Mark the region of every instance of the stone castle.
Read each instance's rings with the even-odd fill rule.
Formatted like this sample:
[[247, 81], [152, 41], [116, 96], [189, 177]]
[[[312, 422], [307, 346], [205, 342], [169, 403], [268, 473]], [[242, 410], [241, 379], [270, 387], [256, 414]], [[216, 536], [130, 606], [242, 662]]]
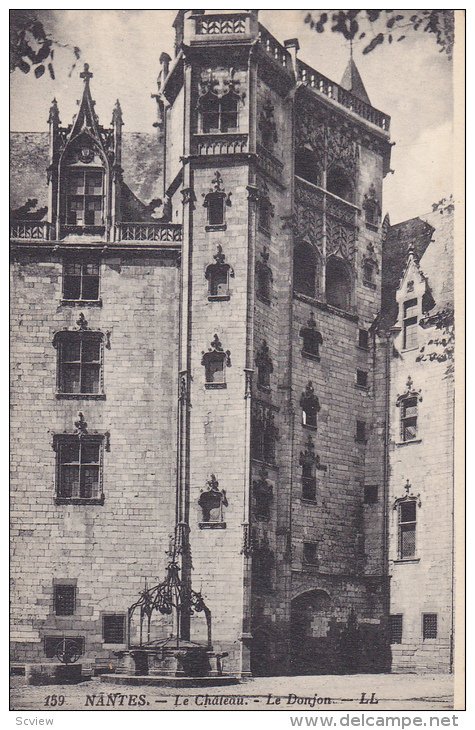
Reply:
[[[120, 104], [115, 106], [109, 128], [101, 125], [94, 108], [89, 67], [82, 72], [83, 94], [73, 122], [63, 127], [56, 101], [50, 106], [49, 133], [12, 135], [12, 392], [12, 634], [13, 662], [43, 661], [63, 636], [76, 640], [86, 663], [112, 662], [131, 635], [127, 611], [144, 589], [162, 580], [172, 550], [184, 584], [202, 595], [212, 615], [214, 648], [225, 654], [225, 670], [242, 675], [404, 671], [451, 671], [453, 659], [453, 383], [450, 346], [453, 336], [452, 215], [451, 206], [394, 226], [382, 214], [383, 181], [390, 168], [390, 117], [373, 107], [352, 58], [339, 86], [300, 60], [296, 38], [280, 43], [258, 21], [258, 10], [231, 12], [179, 11], [175, 23], [175, 57], [160, 55], [156, 135], [124, 134]], [[178, 628], [184, 641], [206, 642], [207, 627], [202, 614], [190, 611]], [[163, 639], [178, 629], [166, 614], [154, 626], [152, 639]]]

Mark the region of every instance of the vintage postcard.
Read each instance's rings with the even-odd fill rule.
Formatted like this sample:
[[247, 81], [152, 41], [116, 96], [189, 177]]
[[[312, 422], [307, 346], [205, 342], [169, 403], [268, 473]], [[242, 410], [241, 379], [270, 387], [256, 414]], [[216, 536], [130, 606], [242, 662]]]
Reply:
[[464, 485], [463, 475], [464, 289], [464, 10], [21, 10], [10, 10], [11, 512], [11, 708], [16, 711], [272, 710], [277, 711], [464, 710]]

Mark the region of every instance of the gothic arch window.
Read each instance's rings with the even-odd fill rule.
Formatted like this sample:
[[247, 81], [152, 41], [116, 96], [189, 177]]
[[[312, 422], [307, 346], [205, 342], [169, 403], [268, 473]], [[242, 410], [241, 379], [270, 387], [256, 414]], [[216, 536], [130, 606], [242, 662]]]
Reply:
[[297, 149], [295, 156], [295, 175], [316, 186], [320, 185], [321, 172], [320, 171], [320, 163], [315, 153], [307, 147], [303, 146]]
[[204, 200], [203, 205], [207, 210], [207, 230], [225, 230], [226, 226], [225, 219], [225, 211], [226, 207], [231, 205], [231, 193], [225, 193], [223, 180], [219, 171], [216, 171], [212, 180], [208, 193], [203, 194]]
[[260, 114], [259, 121], [259, 129], [261, 133], [261, 140], [262, 144], [267, 150], [272, 151], [275, 143], [277, 142], [277, 134], [274, 116], [274, 107], [269, 99], [267, 99]]
[[353, 202], [354, 196], [353, 184], [350, 178], [344, 169], [338, 165], [334, 165], [327, 171], [327, 183], [326, 187], [327, 191], [349, 202]]
[[267, 247], [264, 247], [261, 253], [261, 260], [256, 261], [256, 281], [257, 285], [256, 290], [256, 295], [259, 300], [267, 304], [271, 303], [273, 277], [272, 270], [268, 264], [269, 254]]
[[257, 402], [253, 404], [252, 419], [251, 444], [252, 458], [272, 465], [275, 461], [275, 446], [278, 435], [278, 430], [275, 424], [274, 414], [271, 408], [261, 403]]
[[301, 328], [299, 333], [303, 340], [302, 351], [302, 356], [319, 361], [320, 359], [320, 345], [323, 344], [323, 339], [321, 333], [316, 328], [316, 323], [313, 312], [312, 310], [306, 326]]
[[418, 403], [422, 400], [421, 391], [416, 391], [413, 387], [413, 382], [411, 377], [409, 377], [406, 386], [406, 392], [398, 396], [396, 404], [400, 411], [400, 439], [402, 443], [410, 442], [416, 440], [418, 435]]
[[313, 246], [309, 243], [305, 241], [301, 241], [296, 246], [294, 250], [294, 261], [293, 265], [294, 271], [294, 292], [302, 294], [310, 297], [315, 298], [316, 294], [317, 255]]
[[207, 353], [203, 352], [201, 362], [205, 369], [205, 388], [210, 389], [226, 388], [225, 373], [225, 367], [231, 366], [230, 350], [224, 351], [217, 334], [215, 334]]
[[271, 224], [271, 220], [274, 215], [274, 207], [270, 200], [269, 193], [269, 189], [266, 183], [264, 182], [261, 187], [259, 195], [258, 207], [259, 215], [259, 228], [266, 233], [270, 235]]
[[395, 500], [394, 509], [397, 513], [398, 521], [398, 560], [408, 560], [416, 558], [416, 542], [417, 520], [417, 508], [421, 506], [420, 495], [414, 495], [411, 491], [412, 487], [408, 479], [405, 486], [406, 494], [402, 497]]
[[335, 256], [330, 256], [327, 261], [326, 270], [326, 299], [327, 303], [342, 310], [349, 311], [351, 304], [352, 284], [351, 275], [349, 272], [347, 264], [341, 259]]
[[301, 396], [300, 403], [302, 410], [302, 425], [313, 429], [317, 429], [317, 416], [320, 409], [320, 406], [318, 398], [315, 394], [312, 382], [309, 381], [304, 392]]
[[225, 256], [222, 247], [219, 243], [217, 247], [217, 252], [214, 256], [215, 263], [208, 265], [205, 271], [205, 277], [208, 282], [208, 299], [211, 301], [218, 301], [229, 300], [230, 296], [229, 285], [229, 281], [230, 277], [234, 277], [234, 271], [230, 265], [225, 260]]
[[238, 130], [239, 122], [239, 108], [240, 98], [234, 91], [230, 90], [221, 96], [219, 96], [210, 90], [200, 98], [198, 104], [201, 132], [206, 133], [233, 132]]
[[273, 372], [273, 364], [268, 346], [266, 340], [263, 340], [261, 347], [257, 353], [255, 360], [257, 367], [257, 387], [263, 390], [270, 390], [270, 377]]

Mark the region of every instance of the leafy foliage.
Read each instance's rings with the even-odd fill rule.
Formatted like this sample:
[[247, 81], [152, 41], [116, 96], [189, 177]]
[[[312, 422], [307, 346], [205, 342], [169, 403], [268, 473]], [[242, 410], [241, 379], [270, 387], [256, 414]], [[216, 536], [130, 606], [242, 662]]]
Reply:
[[453, 196], [451, 194], [449, 198], [443, 198], [436, 203], [432, 204], [432, 211], [434, 212], [438, 211], [442, 216], [445, 212], [449, 214], [453, 212], [455, 207]]
[[[43, 24], [39, 19], [35, 11], [14, 9], [10, 11], [10, 71], [20, 70], [27, 75], [32, 69], [36, 79], [41, 78], [47, 69], [51, 79], [56, 78], [53, 65], [55, 48], [59, 47], [70, 48], [76, 61], [80, 58], [80, 50], [77, 46], [71, 47], [67, 44], [62, 44], [48, 35]], [[70, 76], [76, 65], [75, 61], [70, 70]]]
[[446, 308], [428, 318], [427, 326], [431, 326], [440, 332], [430, 339], [427, 344], [422, 346], [416, 360], [418, 362], [436, 361], [437, 362], [448, 362], [446, 377], [453, 376], [454, 370], [454, 348], [455, 342], [454, 311], [450, 308]]
[[407, 33], [421, 30], [435, 35], [437, 43], [440, 47], [440, 52], [445, 52], [448, 58], [452, 58], [454, 39], [454, 15], [453, 10], [376, 10], [339, 10], [331, 14], [331, 21], [327, 12], [322, 12], [315, 16], [310, 12], [306, 15], [305, 22], [318, 33], [324, 32], [329, 21], [331, 31], [342, 35], [347, 40], [362, 40], [367, 38], [368, 31], [373, 35], [363, 48], [363, 54], [367, 54], [386, 41], [390, 44], [394, 41], [399, 42], [405, 39]]

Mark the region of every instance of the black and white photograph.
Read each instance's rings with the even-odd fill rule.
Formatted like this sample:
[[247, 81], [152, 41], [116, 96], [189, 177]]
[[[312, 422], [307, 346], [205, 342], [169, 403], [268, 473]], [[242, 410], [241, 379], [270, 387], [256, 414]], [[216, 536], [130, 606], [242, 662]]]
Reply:
[[307, 712], [445, 712], [465, 710], [464, 479], [464, 93], [465, 10], [224, 9], [66, 9], [10, 9], [10, 709], [21, 717], [68, 711], [283, 711], [297, 716]]

